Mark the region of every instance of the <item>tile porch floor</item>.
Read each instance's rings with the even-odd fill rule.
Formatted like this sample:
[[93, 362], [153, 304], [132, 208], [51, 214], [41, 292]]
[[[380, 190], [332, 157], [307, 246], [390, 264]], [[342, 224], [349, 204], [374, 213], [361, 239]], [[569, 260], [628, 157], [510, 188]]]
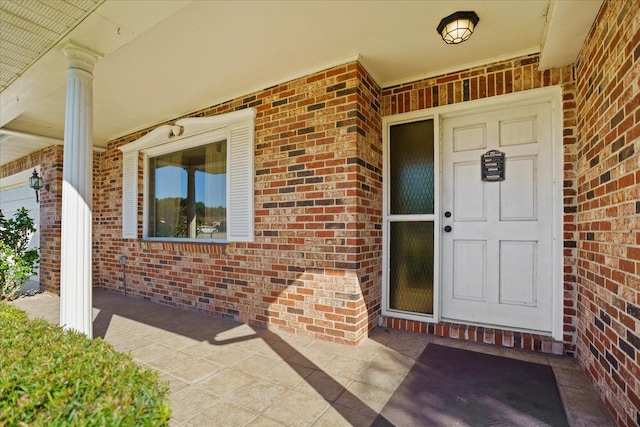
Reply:
[[[359, 347], [349, 347], [276, 331], [254, 328], [236, 322], [163, 306], [139, 299], [94, 289], [94, 337], [102, 337], [120, 351], [131, 353], [135, 360], [160, 372], [161, 379], [169, 381], [171, 390], [172, 426], [369, 426], [406, 375], [416, 359], [430, 342], [551, 365], [555, 373], [570, 425], [575, 426], [611, 426], [615, 424], [574, 360], [570, 358], [502, 348], [381, 328], [375, 329]], [[36, 317], [41, 317], [53, 323], [59, 323], [59, 297], [47, 293], [19, 299], [12, 303]]]

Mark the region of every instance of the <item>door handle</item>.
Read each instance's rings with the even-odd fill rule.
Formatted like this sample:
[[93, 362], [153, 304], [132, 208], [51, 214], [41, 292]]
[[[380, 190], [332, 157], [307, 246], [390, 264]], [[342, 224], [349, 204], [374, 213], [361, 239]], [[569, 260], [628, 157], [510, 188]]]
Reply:
[[444, 214], [445, 217], [448, 218], [452, 216], [450, 215], [452, 215], [450, 211], [446, 211]]
[[444, 231], [447, 232], [447, 233], [452, 231], [452, 227], [448, 225], [444, 227]]

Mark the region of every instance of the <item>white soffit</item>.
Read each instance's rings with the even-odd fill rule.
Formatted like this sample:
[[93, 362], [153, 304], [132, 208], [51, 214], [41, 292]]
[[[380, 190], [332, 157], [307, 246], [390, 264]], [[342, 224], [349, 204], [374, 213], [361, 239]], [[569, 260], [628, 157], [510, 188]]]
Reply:
[[0, 13], [2, 17], [2, 29], [0, 33], [0, 91], [2, 91], [21, 75], [43, 55], [53, 47], [90, 14], [106, 0], [66, 0], [51, 1], [29, 0], [1, 0], [0, 5]]
[[574, 63], [602, 5], [603, 0], [550, 0], [549, 9], [547, 17], [547, 24], [543, 40], [539, 68], [543, 70], [563, 66]]

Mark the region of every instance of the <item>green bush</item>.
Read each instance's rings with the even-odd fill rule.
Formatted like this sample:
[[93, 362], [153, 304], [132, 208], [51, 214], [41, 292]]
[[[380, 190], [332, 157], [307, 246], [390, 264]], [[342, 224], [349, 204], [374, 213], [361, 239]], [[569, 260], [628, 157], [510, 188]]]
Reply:
[[113, 347], [99, 338], [92, 340], [80, 333], [64, 330], [41, 319], [29, 319], [25, 312], [5, 303], [0, 303], [0, 426], [167, 426], [171, 414], [166, 383], [158, 383], [157, 373], [135, 364], [130, 355], [117, 352]]
[[17, 210], [13, 218], [5, 218], [0, 211], [0, 301], [12, 299], [15, 294], [35, 273], [39, 264], [39, 255], [37, 249], [28, 249], [29, 243], [36, 229], [33, 219], [29, 217], [27, 209], [23, 207]]

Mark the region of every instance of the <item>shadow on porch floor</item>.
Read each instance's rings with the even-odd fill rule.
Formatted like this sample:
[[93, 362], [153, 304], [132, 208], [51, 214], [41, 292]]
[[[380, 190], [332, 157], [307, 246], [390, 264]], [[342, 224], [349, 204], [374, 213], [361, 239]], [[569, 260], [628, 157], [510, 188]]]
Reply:
[[[161, 379], [169, 381], [171, 389], [172, 426], [369, 426], [375, 421], [380, 422], [379, 414], [426, 347], [432, 343], [548, 365], [553, 369], [569, 423], [573, 426], [611, 426], [615, 424], [574, 360], [570, 358], [508, 349], [387, 329], [377, 328], [359, 347], [349, 347], [276, 331], [255, 328], [236, 322], [163, 306], [139, 299], [94, 289], [94, 337], [102, 337], [120, 351], [130, 352], [136, 361], [159, 371]], [[54, 324], [59, 322], [59, 297], [49, 294], [40, 294], [19, 299], [12, 303], [35, 317], [42, 317]], [[449, 420], [435, 425], [452, 425]], [[462, 422], [453, 425], [469, 425]]]

